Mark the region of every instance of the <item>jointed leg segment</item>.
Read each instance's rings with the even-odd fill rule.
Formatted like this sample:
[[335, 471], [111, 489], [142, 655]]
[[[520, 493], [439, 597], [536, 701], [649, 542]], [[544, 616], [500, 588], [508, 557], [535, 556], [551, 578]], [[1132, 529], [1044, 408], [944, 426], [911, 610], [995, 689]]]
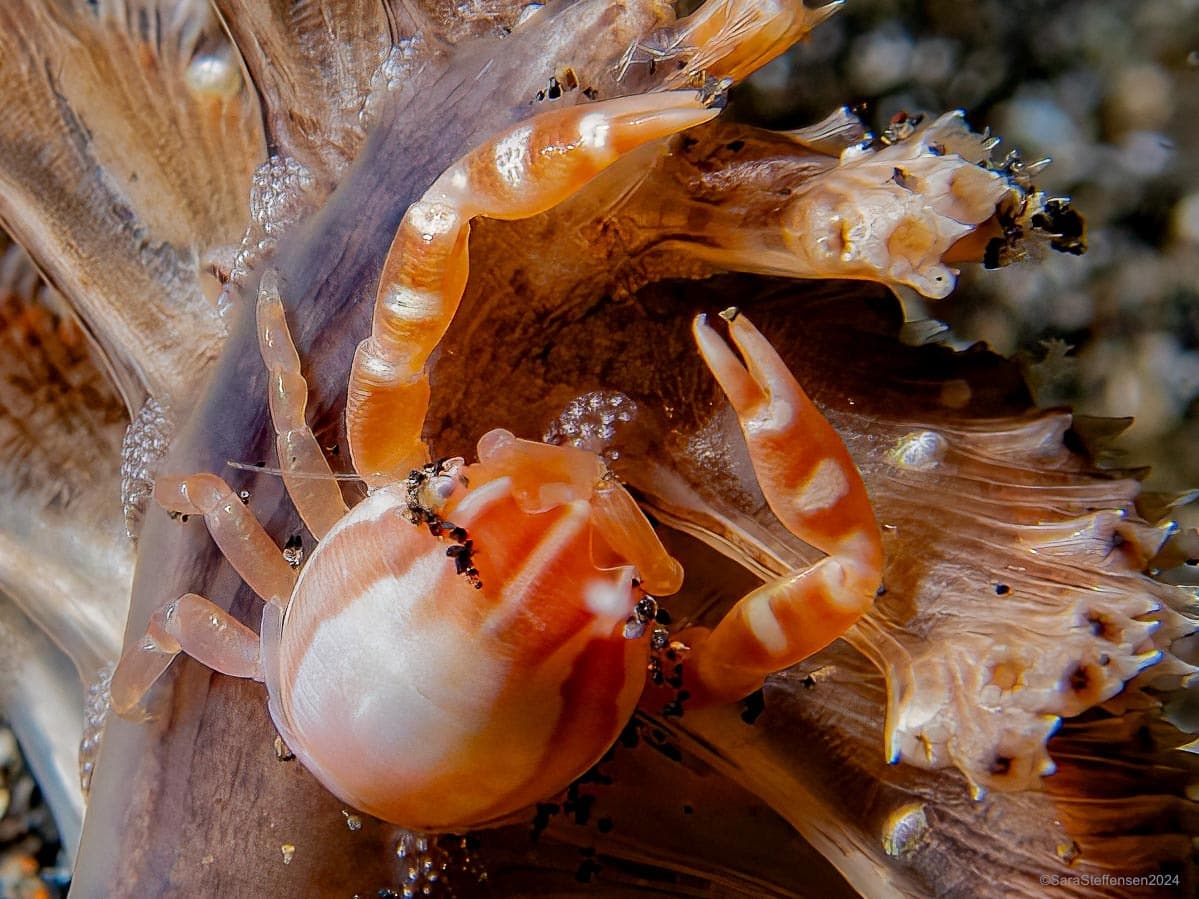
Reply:
[[257, 634], [202, 596], [188, 593], [158, 609], [152, 616], [145, 636], [125, 651], [114, 674], [111, 686], [111, 702], [118, 714], [127, 714], [139, 704], [147, 692], [182, 650], [210, 668], [231, 676], [263, 680], [260, 652], [260, 640]]
[[693, 328], [701, 353], [737, 412], [760, 486], [775, 516], [794, 534], [829, 556], [807, 569], [763, 585], [740, 600], [713, 631], [698, 628], [684, 633], [682, 638], [692, 645], [687, 686], [697, 701], [725, 701], [739, 698], [760, 687], [765, 676], [794, 664], [832, 642], [872, 606], [881, 579], [882, 561], [881, 537], [860, 475], [841, 439], [809, 399], [771, 345], [744, 316], [731, 309], [722, 315], [729, 321], [731, 338], [744, 357], [744, 365], [700, 315]]
[[269, 396], [271, 416], [277, 436], [276, 446], [285, 486], [301, 517], [314, 537], [320, 540], [348, 510], [328, 462], [305, 419], [308, 390], [306, 381], [301, 372], [300, 361], [288, 328], [274, 270], [268, 270], [262, 278], [256, 310], [260, 350], [269, 375]]
[[153, 495], [159, 504], [170, 511], [190, 515], [203, 515], [211, 535], [227, 560], [242, 578], [261, 598], [283, 608], [290, 598], [297, 576], [283, 558], [279, 548], [243, 502], [221, 478], [211, 474], [197, 474], [187, 478], [159, 477]]

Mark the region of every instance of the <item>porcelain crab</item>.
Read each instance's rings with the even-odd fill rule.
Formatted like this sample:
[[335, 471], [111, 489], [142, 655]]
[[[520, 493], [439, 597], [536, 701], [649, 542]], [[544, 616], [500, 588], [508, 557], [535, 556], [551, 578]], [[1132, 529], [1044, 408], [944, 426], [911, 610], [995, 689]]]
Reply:
[[[265, 602], [261, 637], [210, 601], [190, 592], [162, 606], [119, 664], [111, 689], [115, 708], [130, 713], [180, 650], [225, 674], [266, 681], [273, 720], [290, 748], [323, 784], [346, 802], [388, 821], [426, 831], [453, 831], [498, 823], [562, 789], [597, 760], [622, 730], [642, 694], [654, 647], [664, 649], [665, 631], [652, 625], [657, 596], [677, 591], [683, 575], [632, 498], [593, 452], [523, 440], [498, 429], [481, 438], [476, 464], [453, 458], [430, 463], [421, 433], [430, 393], [425, 364], [452, 320], [467, 278], [469, 222], [477, 215], [514, 220], [548, 210], [634, 147], [712, 119], [722, 104], [711, 90], [677, 90], [622, 98], [542, 114], [493, 138], [450, 167], [403, 217], [384, 267], [370, 335], [358, 348], [349, 383], [346, 419], [351, 461], [371, 494], [349, 510], [305, 418], [307, 389], [272, 272], [262, 278], [257, 303], [259, 343], [270, 377], [270, 404], [283, 480], [304, 522], [319, 543], [298, 575], [237, 494], [215, 474], [158, 478], [154, 498], [176, 515], [202, 515], [227, 560]], [[761, 488], [776, 516], [791, 532], [828, 554], [821, 562], [751, 591], [713, 630], [690, 629], [673, 636], [671, 652], [686, 654], [678, 697], [693, 704], [731, 701], [753, 692], [766, 677], [827, 645], [871, 607], [882, 573], [881, 539], [861, 477], [845, 447], [761, 333], [732, 308], [722, 313], [740, 358], [702, 315], [692, 325], [698, 349], [736, 411]]]

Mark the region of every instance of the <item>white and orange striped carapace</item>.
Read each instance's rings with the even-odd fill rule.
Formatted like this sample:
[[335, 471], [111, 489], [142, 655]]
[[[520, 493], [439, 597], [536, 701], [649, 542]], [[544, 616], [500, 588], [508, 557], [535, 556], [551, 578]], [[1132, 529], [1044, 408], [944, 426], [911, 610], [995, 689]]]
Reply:
[[[456, 459], [430, 465], [421, 432], [429, 400], [427, 361], [451, 322], [467, 279], [469, 222], [478, 215], [516, 219], [548, 210], [630, 149], [708, 120], [718, 112], [711, 91], [666, 91], [551, 111], [496, 137], [451, 166], [404, 216], [384, 266], [371, 331], [355, 355], [347, 399], [347, 435], [353, 466], [371, 493], [350, 510], [305, 419], [307, 388], [288, 329], [275, 271], [263, 272], [258, 289], [259, 346], [270, 375], [270, 404], [284, 484], [317, 545], [298, 575], [241, 499], [216, 474], [158, 478], [155, 499], [171, 512], [200, 515], [229, 563], [265, 602], [261, 637], [209, 600], [188, 592], [152, 615], [145, 638], [128, 647], [112, 680], [113, 708], [130, 713], [181, 650], [222, 673], [266, 681], [273, 719], [290, 748], [328, 789], [355, 807], [411, 829], [456, 831], [498, 823], [563, 789], [602, 755], [628, 720], [643, 690], [652, 639], [638, 601], [679, 589], [683, 575], [632, 498], [590, 451], [518, 439], [506, 431], [491, 431], [479, 442], [477, 464]], [[674, 636], [688, 647], [683, 692], [691, 703], [730, 702], [759, 688], [764, 678], [827, 645], [871, 607], [883, 565], [880, 537], [860, 474], [839, 437], [804, 393], [768, 341], [737, 310], [725, 310], [734, 351], [701, 315], [693, 325], [698, 348], [736, 411], [764, 497], [786, 528], [828, 556], [806, 569], [765, 584], [739, 600], [714, 629], [690, 628]]]

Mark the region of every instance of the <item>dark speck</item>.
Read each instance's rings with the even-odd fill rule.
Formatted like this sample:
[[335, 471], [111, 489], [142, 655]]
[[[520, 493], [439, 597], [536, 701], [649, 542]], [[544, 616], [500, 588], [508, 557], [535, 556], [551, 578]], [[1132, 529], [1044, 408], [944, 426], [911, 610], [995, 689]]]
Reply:
[[678, 747], [668, 741], [665, 733], [655, 728], [647, 744], [673, 761], [680, 762], [682, 759], [682, 754]]
[[1076, 692], [1082, 692], [1088, 688], [1090, 681], [1090, 676], [1085, 666], [1079, 665], [1071, 674], [1069, 678], [1070, 688]]
[[536, 807], [535, 814], [531, 829], [530, 838], [535, 843], [540, 835], [548, 826], [550, 818], [561, 810], [557, 803], [539, 803]]
[[1143, 725], [1133, 734], [1133, 741], [1143, 752], [1152, 752], [1157, 750], [1156, 742], [1153, 737], [1152, 731], [1147, 725]]
[[670, 743], [665, 743], [654, 748], [656, 748], [665, 756], [671, 760], [677, 762], [682, 762], [682, 754], [678, 747]]
[[588, 794], [580, 794], [574, 803], [572, 811], [575, 823], [579, 825], [586, 825], [590, 819], [592, 808], [595, 802], [595, 796]]
[[742, 700], [742, 708], [741, 717], [744, 722], [749, 725], [753, 725], [757, 720], [765, 709], [764, 694], [760, 689]]
[[1092, 634], [1097, 637], [1110, 640], [1117, 642], [1119, 636], [1117, 631], [1102, 614], [1093, 611], [1088, 613], [1087, 618], [1087, 622]]
[[988, 270], [993, 270], [999, 268], [1003, 263], [1003, 252], [1007, 247], [1007, 243], [1002, 237], [994, 237], [985, 245], [983, 262], [984, 268]]
[[581, 883], [590, 883], [598, 873], [602, 870], [600, 865], [592, 858], [586, 858], [579, 866], [575, 875], [576, 880]]

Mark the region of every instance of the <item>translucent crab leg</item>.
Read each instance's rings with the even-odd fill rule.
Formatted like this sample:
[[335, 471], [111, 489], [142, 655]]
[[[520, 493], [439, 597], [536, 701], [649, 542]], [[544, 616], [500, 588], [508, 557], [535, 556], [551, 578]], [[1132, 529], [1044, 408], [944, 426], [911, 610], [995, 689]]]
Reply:
[[308, 389], [300, 367], [300, 361], [289, 331], [278, 289], [276, 271], [268, 270], [262, 278], [256, 309], [260, 350], [270, 378], [269, 394], [271, 417], [277, 435], [276, 444], [283, 480], [289, 494], [309, 531], [319, 540], [345, 515], [348, 509], [328, 462], [305, 418]]
[[467, 244], [470, 220], [479, 215], [508, 220], [530, 217], [554, 207], [625, 153], [646, 142], [707, 121], [719, 113], [705, 94], [689, 90], [646, 94], [548, 112], [511, 129], [469, 153], [443, 173], [424, 196], [407, 211], [398, 229], [383, 268], [370, 336], [358, 348], [351, 373], [347, 404], [348, 440], [355, 470], [371, 487], [395, 481], [428, 459], [421, 433], [429, 399], [429, 384], [423, 368], [455, 315], [468, 275]]
[[595, 524], [607, 541], [621, 556], [634, 564], [644, 590], [656, 596], [670, 595], [678, 591], [683, 581], [683, 569], [679, 562], [668, 554], [648, 519], [632, 497], [618, 482], [600, 484], [592, 499], [592, 513]]
[[183, 651], [213, 670], [232, 676], [263, 680], [259, 638], [257, 634], [204, 597], [189, 592], [158, 609], [152, 616], [145, 636], [131, 645], [122, 656], [111, 681], [111, 703], [117, 714], [127, 715], [142, 702], [146, 694], [179, 653]]
[[807, 569], [765, 584], [740, 600], [710, 634], [698, 629], [685, 633], [694, 650], [689, 660], [692, 697], [703, 702], [737, 699], [760, 687], [766, 675], [802, 660], [837, 638], [872, 606], [881, 579], [882, 559], [881, 536], [861, 477], [842, 440], [801, 388], [771, 345], [745, 317], [730, 309], [721, 315], [730, 321], [730, 336], [744, 358], [744, 365], [701, 315], [692, 328], [701, 354], [737, 412], [759, 483], [775, 516], [794, 534], [829, 556]]
[[263, 599], [284, 608], [295, 584], [296, 574], [284, 559], [278, 547], [242, 501], [222, 479], [212, 474], [203, 473], [184, 478], [160, 477], [155, 484], [154, 495], [156, 501], [167, 510], [186, 515], [203, 515], [211, 535], [231, 565], [248, 585]]

